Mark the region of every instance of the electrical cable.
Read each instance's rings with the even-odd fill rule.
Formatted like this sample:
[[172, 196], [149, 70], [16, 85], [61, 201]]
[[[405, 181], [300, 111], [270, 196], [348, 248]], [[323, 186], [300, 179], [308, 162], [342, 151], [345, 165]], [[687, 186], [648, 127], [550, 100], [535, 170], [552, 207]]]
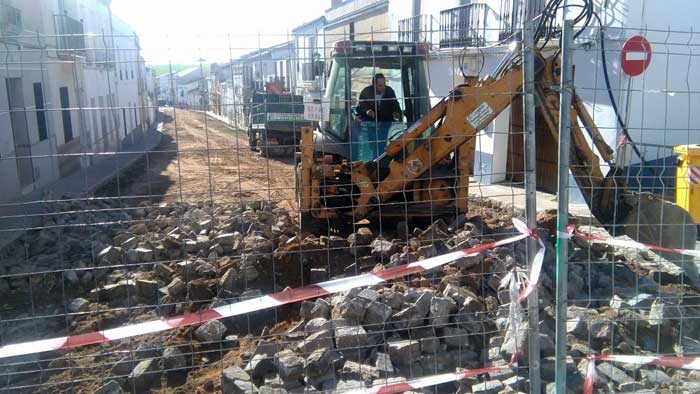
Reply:
[[643, 155], [632, 139], [617, 106], [611, 86], [608, 72], [605, 51], [605, 43], [604, 45], [605, 37], [604, 32], [601, 27], [600, 38], [601, 36], [601, 58], [605, 83], [607, 92], [618, 123], [625, 138], [642, 162], [646, 162], [646, 161]]
[[[572, 7], [583, 8], [574, 20], [579, 23], [585, 17], [586, 21], [573, 37], [576, 38], [582, 34], [588, 27], [592, 18], [595, 17], [599, 25], [600, 30], [601, 52], [601, 57], [604, 79], [608, 96], [618, 124], [623, 134], [635, 153], [643, 163], [646, 161], [642, 153], [633, 140], [623, 120], [615, 99], [611, 84], [606, 60], [604, 27], [600, 16], [595, 12], [592, 0], [585, 0], [583, 5], [570, 5], [560, 6], [562, 0], [551, 0], [545, 7], [540, 22], [536, 31], [535, 42], [543, 38], [546, 42], [539, 48], [542, 49], [550, 39], [555, 37], [560, 30], [555, 27], [555, 22], [556, 12], [560, 9]], [[544, 36], [542, 35], [544, 30], [548, 33]], [[657, 176], [656, 171], [652, 168]]]
[[[642, 162], [645, 163], [646, 161], [642, 153], [634, 142], [628, 130], [617, 105], [611, 85], [609, 75], [606, 58], [605, 43], [605, 33], [601, 18], [599, 16], [595, 11], [591, 10], [592, 15], [597, 19], [600, 27], [600, 45], [601, 59], [606, 90], [619, 126], [628, 143], [631, 145], [632, 149]], [[656, 176], [656, 169], [652, 168]]]
[[[496, 47], [500, 46], [506, 43], [519, 34], [517, 31], [497, 42], [486, 46], [469, 47], [469, 49], [478, 49], [482, 58], [482, 62], [479, 71], [477, 75], [480, 75], [485, 65], [485, 55], [483, 51], [485, 49]], [[467, 47], [463, 47], [460, 52], [459, 61], [459, 68], [460, 72], [464, 78], [468, 78], [467, 77], [464, 71], [464, 60], [466, 57], [466, 53]]]

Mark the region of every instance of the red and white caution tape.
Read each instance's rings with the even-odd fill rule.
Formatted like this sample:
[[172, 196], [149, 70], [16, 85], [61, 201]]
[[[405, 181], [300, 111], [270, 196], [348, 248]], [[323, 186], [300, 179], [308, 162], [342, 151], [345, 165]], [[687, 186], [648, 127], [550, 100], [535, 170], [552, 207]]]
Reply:
[[663, 356], [618, 355], [596, 355], [588, 357], [587, 373], [584, 382], [583, 394], [592, 394], [595, 382], [597, 376], [595, 364], [596, 361], [606, 361], [640, 365], [649, 365], [680, 369], [700, 370], [700, 357]]
[[[458, 259], [476, 254], [492, 248], [512, 243], [537, 234], [530, 230], [519, 220], [513, 219], [516, 229], [521, 232], [516, 236], [466, 249], [371, 273], [328, 281], [295, 289], [285, 289], [284, 291], [214, 308], [209, 310], [110, 329], [82, 334], [0, 346], [0, 359], [10, 357], [79, 347], [87, 345], [102, 343], [199, 324], [209, 321], [235, 316], [340, 292], [360, 287], [371, 286], [401, 277], [426, 271], [441, 266]], [[532, 270], [528, 286], [521, 294], [522, 298], [526, 297], [537, 282], [542, 264], [536, 260], [532, 265]], [[541, 249], [537, 255], [544, 255], [544, 246], [540, 240]]]
[[494, 366], [462, 371], [463, 372], [448, 373], [423, 377], [402, 382], [376, 386], [346, 392], [346, 394], [386, 394], [399, 393], [437, 385], [440, 384], [458, 381], [471, 377], [482, 375], [492, 372], [502, 370], [510, 366]]
[[660, 366], [665, 367], [680, 369], [700, 370], [700, 357], [664, 356], [650, 356], [628, 355], [598, 355], [593, 358], [600, 361], [608, 361], [632, 364]]
[[400, 393], [451, 382], [456, 382], [468, 378], [487, 374], [488, 373], [504, 370], [516, 366], [517, 357], [520, 351], [516, 350], [512, 355], [508, 364], [461, 371], [461, 372], [448, 373], [422, 377], [402, 382], [374, 386], [350, 391], [344, 394], [385, 394]]
[[569, 225], [567, 229], [569, 236], [589, 241], [595, 243], [600, 243], [618, 247], [633, 248], [633, 249], [657, 251], [673, 253], [696, 257], [700, 257], [700, 250], [669, 248], [650, 244], [646, 244], [631, 240], [623, 240], [589, 235], [577, 232], [574, 225]]
[[584, 379], [583, 394], [592, 394], [596, 378], [595, 356], [589, 356], [588, 359], [586, 375]]
[[538, 236], [537, 229], [529, 229], [524, 222], [514, 219], [513, 222], [516, 229], [522, 234], [527, 234], [538, 241], [538, 249], [531, 264], [531, 269], [527, 285], [523, 290], [518, 297], [518, 302], [521, 302], [527, 298], [530, 293], [534, 290], [538, 283], [542, 267], [546, 249], [543, 240]]

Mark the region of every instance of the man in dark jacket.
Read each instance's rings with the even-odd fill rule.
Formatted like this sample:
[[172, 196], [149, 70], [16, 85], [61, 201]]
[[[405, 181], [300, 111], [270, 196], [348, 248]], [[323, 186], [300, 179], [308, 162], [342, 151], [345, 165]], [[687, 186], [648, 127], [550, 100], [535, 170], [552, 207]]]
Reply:
[[402, 121], [401, 109], [395, 93], [393, 89], [386, 85], [386, 78], [382, 73], [376, 73], [373, 79], [373, 84], [363, 89], [359, 96], [358, 114], [359, 120], [371, 121], [376, 120], [380, 122], [389, 122]]

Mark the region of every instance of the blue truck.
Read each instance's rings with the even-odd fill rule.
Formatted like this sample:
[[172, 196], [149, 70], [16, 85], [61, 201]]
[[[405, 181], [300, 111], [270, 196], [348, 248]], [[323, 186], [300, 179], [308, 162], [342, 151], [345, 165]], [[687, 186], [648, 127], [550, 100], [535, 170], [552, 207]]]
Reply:
[[304, 109], [303, 96], [285, 93], [268, 93], [256, 93], [252, 96], [249, 109], [249, 127], [248, 132], [250, 149], [259, 151], [263, 157], [280, 156], [286, 156], [293, 157], [300, 140], [300, 133], [301, 127], [311, 124], [304, 120]]

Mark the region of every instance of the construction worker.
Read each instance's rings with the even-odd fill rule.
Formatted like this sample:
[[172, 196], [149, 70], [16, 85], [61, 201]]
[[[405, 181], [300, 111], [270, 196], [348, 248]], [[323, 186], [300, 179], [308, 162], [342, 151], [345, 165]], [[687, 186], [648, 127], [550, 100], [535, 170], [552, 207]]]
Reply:
[[372, 85], [366, 87], [360, 92], [359, 105], [352, 109], [355, 125], [351, 127], [352, 153], [353, 160], [360, 160], [364, 161], [371, 160], [381, 155], [387, 142], [389, 130], [394, 122], [401, 122], [401, 109], [393, 89], [386, 85], [386, 78], [382, 73], [374, 74]]
[[395, 93], [393, 89], [386, 85], [386, 77], [382, 74], [377, 72], [374, 76], [372, 85], [365, 87], [360, 93], [356, 116], [362, 121], [394, 122], [401, 121], [401, 109]]

